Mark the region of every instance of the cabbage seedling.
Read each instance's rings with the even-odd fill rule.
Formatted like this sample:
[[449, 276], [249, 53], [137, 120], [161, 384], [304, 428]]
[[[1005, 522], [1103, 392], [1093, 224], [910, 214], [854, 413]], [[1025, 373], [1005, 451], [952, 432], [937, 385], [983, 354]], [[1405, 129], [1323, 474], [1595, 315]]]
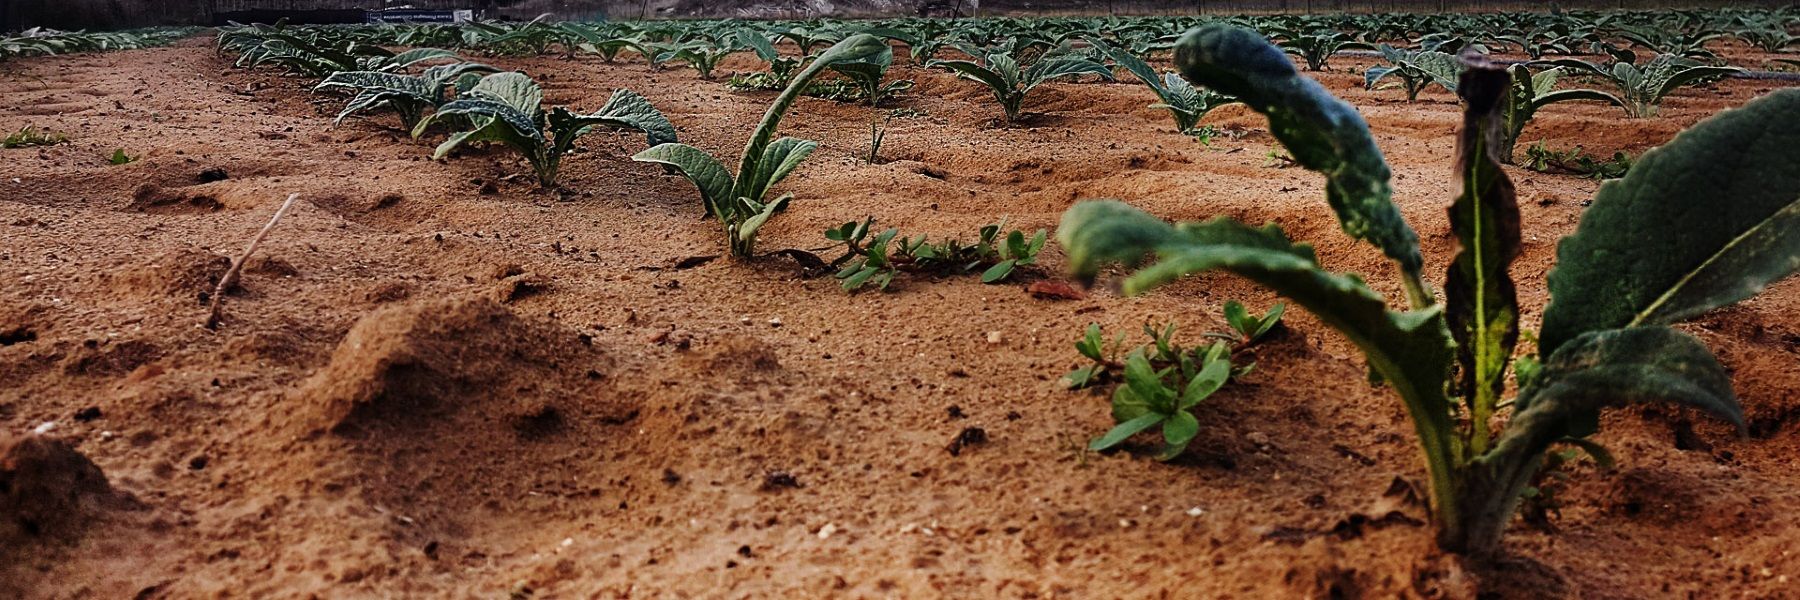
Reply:
[[[1372, 372], [1400, 396], [1414, 425], [1430, 479], [1430, 508], [1441, 547], [1482, 556], [1494, 551], [1522, 496], [1553, 444], [1580, 441], [1597, 431], [1602, 408], [1663, 401], [1697, 407], [1742, 427], [1742, 414], [1728, 375], [1708, 348], [1671, 324], [1747, 298], [1800, 267], [1800, 162], [1793, 151], [1800, 137], [1800, 90], [1781, 90], [1710, 118], [1644, 155], [1624, 178], [1602, 184], [1575, 233], [1561, 240], [1535, 359], [1514, 368], [1518, 391], [1502, 430], [1492, 431], [1520, 334], [1519, 307], [1508, 267], [1521, 251], [1520, 217], [1512, 187], [1497, 159], [1510, 73], [1478, 61], [1466, 70], [1458, 87], [1467, 107], [1458, 143], [1459, 194], [1448, 209], [1452, 233], [1461, 245], [1447, 271], [1444, 304], [1415, 296], [1408, 311], [1394, 310], [1359, 277], [1325, 271], [1309, 245], [1292, 243], [1275, 225], [1255, 228], [1224, 218], [1176, 226], [1116, 201], [1083, 202], [1066, 212], [1058, 236], [1077, 275], [1090, 279], [1107, 262], [1136, 263], [1153, 253], [1159, 261], [1125, 280], [1124, 291], [1135, 294], [1198, 271], [1226, 270], [1273, 289], [1316, 315], [1364, 352]], [[1376, 242], [1408, 272], [1417, 257], [1417, 239], [1390, 198], [1387, 166], [1360, 116], [1312, 80], [1302, 79], [1282, 54], [1253, 32], [1215, 25], [1187, 33], [1177, 45], [1176, 62], [1188, 78], [1235, 95], [1270, 119], [1271, 130], [1305, 167], [1328, 175], [1328, 193], [1347, 234]]]
[[436, 148], [432, 159], [440, 159], [465, 144], [476, 142], [499, 142], [524, 155], [543, 187], [554, 187], [562, 158], [571, 151], [577, 138], [597, 126], [642, 131], [651, 146], [676, 140], [675, 127], [643, 97], [629, 90], [618, 89], [598, 112], [585, 115], [573, 113], [564, 107], [556, 107], [547, 114], [541, 108], [542, 90], [536, 83], [522, 73], [511, 72], [486, 76], [456, 100], [445, 104], [430, 116], [421, 120], [413, 130], [414, 137], [421, 135], [439, 118], [462, 115], [474, 125], [473, 129], [454, 134]]
[[1232, 372], [1229, 347], [1224, 343], [1214, 343], [1191, 358], [1182, 354], [1183, 362], [1158, 369], [1152, 367], [1145, 350], [1134, 351], [1127, 358], [1124, 370], [1124, 384], [1115, 389], [1112, 401], [1112, 414], [1118, 425], [1089, 444], [1089, 450], [1098, 451], [1114, 447], [1136, 434], [1158, 426], [1162, 429], [1164, 444], [1156, 459], [1164, 462], [1179, 456], [1197, 435], [1199, 423], [1190, 410], [1220, 389], [1230, 378]]
[[1019, 120], [1025, 98], [1031, 90], [1051, 80], [1088, 74], [1097, 75], [1108, 81], [1114, 80], [1112, 71], [1101, 63], [1076, 55], [1064, 55], [1042, 58], [1034, 64], [1023, 66], [1009, 53], [985, 53], [985, 58], [980, 63], [963, 60], [937, 60], [930, 64], [952, 70], [962, 78], [985, 84], [1003, 108], [1005, 119], [1010, 124]]
[[1461, 66], [1456, 57], [1443, 52], [1398, 49], [1383, 43], [1378, 49], [1390, 66], [1371, 67], [1365, 71], [1365, 89], [1374, 90], [1381, 81], [1390, 77], [1399, 79], [1409, 102], [1415, 102], [1420, 91], [1434, 84], [1454, 92]]
[[1235, 342], [1241, 346], [1247, 346], [1258, 342], [1280, 324], [1286, 305], [1278, 302], [1266, 313], [1259, 316], [1250, 313], [1243, 303], [1233, 300], [1227, 302], [1224, 307], [1224, 314], [1228, 324], [1236, 334]]
[[747, 143], [735, 178], [716, 158], [697, 148], [683, 144], [667, 143], [656, 145], [634, 156], [634, 160], [664, 164], [675, 168], [696, 185], [701, 193], [706, 215], [719, 218], [732, 256], [744, 258], [752, 257], [757, 232], [766, 221], [788, 204], [792, 196], [784, 195], [772, 201], [764, 200], [770, 188], [795, 170], [817, 147], [816, 142], [787, 137], [773, 140], [780, 120], [798, 99], [809, 82], [825, 69], [839, 62], [864, 58], [888, 48], [887, 42], [867, 34], [851, 36], [829, 48], [802, 71], [770, 107]]
[[1526, 65], [1518, 64], [1509, 68], [1511, 79], [1505, 110], [1505, 127], [1500, 131], [1499, 146], [1495, 156], [1504, 164], [1515, 164], [1513, 156], [1517, 142], [1525, 126], [1541, 108], [1555, 103], [1573, 101], [1599, 101], [1622, 107], [1626, 104], [1612, 94], [1590, 89], [1555, 90], [1556, 83], [1561, 73], [1561, 68], [1546, 69], [1533, 75]]
[[1210, 89], [1199, 90], [1175, 73], [1165, 73], [1159, 76], [1150, 65], [1131, 52], [1096, 41], [1089, 42], [1096, 47], [1101, 48], [1114, 63], [1130, 72], [1157, 95], [1160, 102], [1149, 107], [1169, 110], [1176, 124], [1178, 131], [1184, 134], [1205, 139], [1210, 137], [1209, 133], [1198, 126], [1199, 121], [1212, 110], [1224, 105], [1235, 103], [1235, 99]]
[[1284, 30], [1276, 32], [1276, 36], [1281, 38], [1280, 47], [1285, 53], [1300, 57], [1304, 60], [1309, 71], [1318, 71], [1327, 70], [1330, 57], [1339, 51], [1350, 49], [1375, 50], [1374, 46], [1364, 42], [1354, 40], [1349, 34], [1327, 30], [1300, 31]]
[[851, 81], [869, 107], [877, 107], [882, 102], [896, 93], [910, 89], [915, 85], [912, 80], [899, 80], [883, 83], [883, 79], [893, 60], [893, 52], [890, 48], [859, 60], [843, 61], [833, 65], [832, 69]]
[[1619, 88], [1619, 103], [1630, 117], [1647, 118], [1657, 116], [1662, 102], [1667, 95], [1684, 86], [1697, 85], [1705, 81], [1742, 72], [1741, 68], [1704, 65], [1688, 59], [1670, 55], [1659, 55], [1640, 67], [1628, 61], [1618, 61], [1608, 67], [1577, 59], [1560, 59], [1548, 61], [1549, 64], [1595, 75], [1608, 79]]

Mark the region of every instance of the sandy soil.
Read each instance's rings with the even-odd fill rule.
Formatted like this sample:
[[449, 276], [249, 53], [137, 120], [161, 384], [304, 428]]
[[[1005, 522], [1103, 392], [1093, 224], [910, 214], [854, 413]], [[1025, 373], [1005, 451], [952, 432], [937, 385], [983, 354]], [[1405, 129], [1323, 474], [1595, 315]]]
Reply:
[[[1434, 550], [1421, 507], [1394, 486], [1424, 475], [1399, 401], [1367, 384], [1355, 350], [1307, 314], [1291, 314], [1288, 334], [1256, 349], [1257, 371], [1200, 407], [1201, 434], [1186, 457], [1170, 465], [1149, 460], [1147, 445], [1100, 456], [1079, 448], [1110, 425], [1104, 392], [1064, 392], [1056, 379], [1080, 362], [1071, 345], [1089, 321], [1119, 332], [1175, 319], [1189, 338], [1222, 326], [1218, 307], [1235, 298], [1262, 309], [1275, 298], [1230, 276], [1201, 276], [1136, 299], [1098, 289], [1082, 300], [1033, 299], [1024, 286], [1060, 273], [1065, 261], [1053, 247], [1040, 270], [1003, 286], [965, 278], [901, 280], [893, 293], [844, 294], [831, 279], [802, 279], [785, 259], [676, 265], [724, 249], [689, 183], [629, 159], [641, 136], [594, 134], [564, 167], [565, 194], [536, 191], [516, 154], [476, 150], [437, 164], [387, 116], [331, 127], [338, 100], [309, 95], [302, 81], [238, 70], [199, 40], [173, 48], [0, 64], [0, 130], [32, 124], [69, 134], [67, 145], [0, 151], [0, 431], [12, 484], [0, 485], [0, 508], [20, 516], [0, 529], [0, 597], [1010, 597], [1793, 597], [1800, 582], [1800, 398], [1800, 285], [1793, 282], [1689, 325], [1730, 367], [1753, 427], [1746, 438], [1697, 414], [1664, 408], [1612, 412], [1600, 438], [1620, 459], [1619, 469], [1573, 468], [1553, 532], [1517, 523], [1499, 564], [1484, 568]], [[983, 91], [943, 73], [904, 68], [920, 87], [899, 103], [927, 114], [893, 121], [880, 165], [864, 165], [869, 109], [805, 99], [784, 130], [823, 147], [784, 187], [798, 199], [764, 234], [763, 249], [823, 247], [822, 229], [871, 214], [910, 233], [965, 237], [1005, 215], [1016, 226], [1048, 229], [1076, 199], [1120, 197], [1168, 218], [1273, 221], [1317, 245], [1329, 267], [1368, 273], [1375, 288], [1397, 298], [1399, 287], [1377, 253], [1338, 234], [1316, 174], [1266, 165], [1271, 142], [1261, 118], [1233, 106], [1208, 121], [1245, 135], [1203, 147], [1177, 134], [1141, 84], [1058, 83], [1033, 93], [1025, 127], [995, 127], [999, 109]], [[1396, 91], [1360, 91], [1361, 59], [1341, 57], [1320, 80], [1364, 111], [1396, 171], [1396, 194], [1439, 270], [1452, 250], [1445, 218], [1457, 103], [1439, 90], [1410, 105]], [[733, 93], [688, 71], [543, 58], [494, 61], [538, 76], [550, 101], [594, 109], [618, 86], [646, 94], [699, 147], [734, 156], [773, 95]], [[1555, 105], [1539, 115], [1522, 142], [1641, 152], [1710, 114], [1783, 84], [1739, 80], [1675, 95], [1659, 120], [1628, 120], [1604, 106]], [[1573, 229], [1595, 182], [1514, 169], [1528, 234], [1516, 271], [1528, 326], [1535, 327], [1556, 240]], [[251, 262], [217, 332], [199, 328], [214, 281], [289, 192], [303, 198]], [[988, 440], [949, 452], [949, 443], [973, 426]], [[46, 424], [57, 444], [21, 437]], [[115, 147], [142, 160], [111, 167]], [[740, 55], [725, 70], [758, 68]]]

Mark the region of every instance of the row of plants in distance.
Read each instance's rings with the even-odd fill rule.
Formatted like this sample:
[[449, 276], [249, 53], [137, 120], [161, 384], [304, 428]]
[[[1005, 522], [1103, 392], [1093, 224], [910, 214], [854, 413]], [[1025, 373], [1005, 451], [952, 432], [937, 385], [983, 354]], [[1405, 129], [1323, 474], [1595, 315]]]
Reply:
[[199, 28], [152, 28], [111, 32], [64, 31], [42, 28], [33, 28], [11, 35], [0, 35], [0, 61], [16, 57], [61, 55], [73, 53], [139, 49], [164, 45], [197, 33]]

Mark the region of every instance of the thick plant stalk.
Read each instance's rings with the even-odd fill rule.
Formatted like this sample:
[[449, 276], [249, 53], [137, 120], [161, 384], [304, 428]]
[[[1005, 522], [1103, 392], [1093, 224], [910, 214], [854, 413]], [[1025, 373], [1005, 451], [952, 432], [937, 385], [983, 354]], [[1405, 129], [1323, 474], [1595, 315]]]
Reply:
[[248, 259], [299, 197], [297, 192], [288, 196], [269, 221], [248, 244], [219, 281], [210, 299], [209, 315], [204, 325], [206, 329], [212, 330], [216, 329], [221, 320], [222, 301], [226, 291], [236, 280]]

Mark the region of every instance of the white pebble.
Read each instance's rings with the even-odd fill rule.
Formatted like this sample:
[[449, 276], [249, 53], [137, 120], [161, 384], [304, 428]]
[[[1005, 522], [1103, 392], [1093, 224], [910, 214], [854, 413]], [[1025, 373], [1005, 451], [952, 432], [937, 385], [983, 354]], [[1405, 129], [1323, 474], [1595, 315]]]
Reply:
[[822, 540], [827, 539], [836, 532], [838, 528], [835, 524], [829, 523], [819, 529], [817, 533], [818, 538]]
[[1204, 514], [1205, 510], [1198, 506], [1194, 506], [1187, 510], [1186, 514], [1191, 517], [1198, 517]]
[[56, 422], [52, 421], [46, 421], [35, 428], [33, 432], [40, 435], [45, 434], [53, 430], [56, 426]]
[[986, 336], [987, 343], [992, 344], [1001, 344], [1004, 340], [1003, 334], [999, 331], [991, 331]]

